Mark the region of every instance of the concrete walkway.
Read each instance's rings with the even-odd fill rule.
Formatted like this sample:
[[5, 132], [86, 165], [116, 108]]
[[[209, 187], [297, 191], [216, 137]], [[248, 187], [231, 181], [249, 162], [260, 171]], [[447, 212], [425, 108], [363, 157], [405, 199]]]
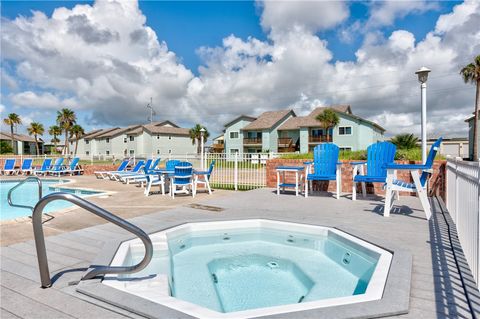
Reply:
[[[400, 202], [396, 202], [395, 211], [389, 219], [382, 216], [382, 203], [377, 197], [353, 202], [348, 198], [335, 199], [329, 196], [312, 196], [307, 199], [290, 195], [276, 196], [270, 188], [245, 192], [229, 192], [217, 198], [205, 197], [201, 204], [220, 207], [225, 210], [215, 211], [187, 206], [187, 198], [183, 206], [132, 218], [131, 222], [147, 230], [153, 225], [163, 225], [167, 227], [182, 222], [208, 220], [266, 218], [354, 229], [371, 237], [381, 238], [410, 251], [413, 255], [413, 264], [410, 311], [401, 318], [471, 318], [470, 312], [461, 281], [453, 256], [444, 219], [437, 206], [432, 221], [427, 222], [417, 198], [403, 197]], [[126, 235], [126, 232], [109, 223], [48, 237], [46, 241], [51, 273], [55, 281], [51, 289], [39, 289], [39, 278], [34, 243], [30, 240], [5, 247], [1, 251], [1, 318], [116, 318], [137, 316], [88, 298], [75, 292], [74, 282], [79, 279], [89, 264], [107, 241]]]

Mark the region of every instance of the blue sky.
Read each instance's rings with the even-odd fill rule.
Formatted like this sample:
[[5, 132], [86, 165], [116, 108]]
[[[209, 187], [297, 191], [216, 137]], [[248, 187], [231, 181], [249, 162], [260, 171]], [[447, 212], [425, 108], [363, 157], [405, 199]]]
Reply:
[[[257, 3], [249, 1], [192, 1], [140, 1], [138, 5], [139, 13], [128, 6], [121, 5], [127, 14], [117, 23], [105, 22], [112, 17], [101, 19], [101, 9], [92, 1], [2, 1], [3, 45], [7, 44], [7, 53], [2, 53], [2, 73], [1, 102], [3, 113], [14, 111], [28, 119], [41, 115], [41, 122], [48, 126], [54, 123], [56, 102], [62, 106], [70, 103], [79, 116], [79, 123], [88, 129], [107, 126], [133, 124], [129, 121], [139, 121], [139, 115], [126, 120], [117, 116], [118, 109], [136, 109], [141, 112], [152, 94], [160, 114], [188, 127], [198, 121], [207, 122], [215, 133], [221, 130], [221, 124], [238, 114], [245, 113], [256, 115], [263, 110], [297, 107], [299, 113], [306, 112], [317, 103], [351, 103], [355, 113], [368, 118], [383, 121], [383, 127], [391, 122], [392, 113], [410, 118], [406, 125], [393, 128], [393, 132], [409, 131], [408, 125], [418, 125], [415, 97], [390, 102], [388, 91], [372, 97], [385, 105], [373, 105], [366, 103], [363, 94], [349, 94], [359, 88], [355, 75], [365, 83], [365, 66], [370, 63], [387, 68], [398, 63], [397, 70], [402, 71], [401, 59], [408, 61], [407, 73], [397, 77], [388, 75], [378, 83], [392, 84], [409, 82], [409, 90], [416, 90], [412, 71], [430, 60], [421, 57], [420, 48], [439, 41], [425, 38], [429, 33], [440, 39], [440, 46], [427, 51], [434, 57], [430, 64], [438, 67], [436, 73], [449, 76], [456, 72], [447, 64], [464, 63], [457, 55], [443, 56], [448, 41], [447, 32], [458, 27], [457, 23], [449, 22], [446, 32], [437, 32], [435, 28], [441, 16], [453, 14], [455, 6], [473, 6], [459, 1], [417, 1], [401, 6], [387, 2], [338, 2], [324, 8], [322, 2], [314, 3], [315, 10], [303, 9], [312, 3], [293, 3], [290, 10], [277, 10], [275, 2]], [[98, 32], [94, 35], [116, 35], [122, 37], [123, 23], [133, 29], [152, 29], [159, 42], [150, 37], [143, 50], [140, 45], [129, 52], [102, 50], [108, 44], [84, 42], [80, 54], [71, 56], [72, 66], [68, 62], [68, 38], [62, 46], [63, 36], [72, 32], [69, 17], [83, 13], [76, 4], [93, 6], [85, 18], [77, 21], [75, 32]], [[147, 65], [156, 65], [163, 75], [151, 74], [135, 83], [133, 75], [126, 77], [124, 68], [118, 67], [107, 80], [104, 74], [85, 74], [92, 63], [103, 61], [106, 56], [127, 65], [143, 68]], [[313, 80], [303, 86], [293, 84], [285, 89], [285, 78], [278, 78], [279, 74], [288, 77], [290, 68], [282, 59], [287, 52], [296, 58], [291, 64], [305, 63], [305, 67], [295, 66], [295, 76]], [[55, 23], [51, 18], [54, 10], [61, 7], [68, 9], [59, 28], [65, 27], [63, 32], [48, 29], [49, 37], [43, 37], [32, 30], [42, 30]], [[327, 84], [313, 87], [312, 83], [326, 83], [332, 78], [342, 82], [341, 74], [349, 67], [353, 69], [348, 76], [353, 80], [340, 93], [331, 91]], [[38, 48], [55, 53], [60, 71], [34, 55]], [[9, 52], [19, 40], [36, 44], [18, 56]], [[30, 32], [19, 32], [21, 28], [15, 19], [22, 16], [27, 20]], [[153, 47], [161, 51], [163, 42], [168, 48], [168, 52], [160, 52], [156, 58], [145, 52]], [[42, 11], [47, 17], [47, 21], [32, 19], [32, 11]], [[118, 77], [134, 82], [131, 87], [119, 87]], [[123, 93], [129, 89], [143, 92], [134, 98]], [[466, 22], [470, 23], [473, 17], [459, 15], [455, 21]], [[436, 116], [443, 117], [443, 111], [449, 107], [445, 105], [436, 109]], [[367, 87], [379, 86], [372, 80], [362, 86]], [[323, 71], [309, 74], [309, 66]], [[182, 117], [171, 109], [185, 109]], [[142, 15], [146, 16], [146, 24], [138, 25]], [[98, 88], [107, 85], [101, 92], [93, 92], [92, 88]], [[334, 21], [325, 25], [321, 23], [331, 17]], [[438, 83], [438, 90], [451, 89]], [[364, 54], [362, 60], [356, 59], [359, 52]], [[85, 54], [92, 49], [92, 58]], [[107, 96], [108, 89], [116, 91]], [[295, 29], [292, 24], [300, 21]], [[455, 37], [462, 37], [457, 30]], [[93, 86], [86, 90], [86, 83]], [[172, 61], [170, 53], [177, 57]], [[274, 92], [282, 92], [282, 98]], [[141, 72], [150, 72], [148, 67]], [[305, 62], [301, 55], [305, 51]]]
[[[155, 30], [159, 39], [166, 41], [170, 50], [174, 51], [185, 65], [195, 72], [202, 61], [195, 50], [202, 46], [212, 47], [221, 45], [222, 39], [231, 34], [244, 39], [250, 36], [263, 40], [267, 38], [259, 23], [260, 15], [253, 1], [140, 1], [140, 8], [147, 19], [147, 24]], [[461, 1], [439, 1], [438, 9], [420, 14], [413, 13], [396, 20], [394, 24], [379, 29], [382, 33], [387, 34], [399, 28], [412, 32], [417, 40], [423, 39], [428, 32], [432, 30], [439, 16], [444, 13], [451, 11], [452, 7]], [[30, 16], [32, 10], [39, 10], [50, 16], [55, 8], [61, 7], [72, 8], [78, 3], [90, 4], [94, 1], [7, 1], [2, 3], [2, 17], [13, 19], [20, 15]], [[334, 54], [334, 60], [353, 60], [357, 49], [361, 45], [363, 38], [358, 36], [350, 44], [339, 40], [338, 29], [318, 33], [328, 42], [328, 46]], [[349, 4], [351, 15], [343, 24], [348, 25], [358, 20], [362, 21], [368, 18], [369, 3], [357, 1]]]

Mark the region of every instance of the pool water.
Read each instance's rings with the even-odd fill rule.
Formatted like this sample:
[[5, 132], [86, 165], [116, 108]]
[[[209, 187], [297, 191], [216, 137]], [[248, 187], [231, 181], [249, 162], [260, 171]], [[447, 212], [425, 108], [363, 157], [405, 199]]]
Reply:
[[[200, 231], [174, 236], [167, 236], [169, 253], [154, 253], [154, 258], [149, 266], [140, 273], [125, 276], [137, 278], [154, 272], [168, 275], [171, 296], [218, 312], [225, 313], [290, 304], [295, 304], [326, 299], [352, 296], [365, 293], [380, 256], [366, 253], [339, 236], [335, 236], [326, 232], [315, 235], [261, 227], [263, 228], [231, 229], [227, 231]], [[127, 264], [137, 263], [144, 256], [141, 252], [129, 256]]]
[[[7, 199], [8, 191], [21, 181], [8, 181], [0, 181], [0, 221], [15, 219], [20, 217], [31, 216], [32, 212], [30, 209], [9, 206]], [[15, 204], [30, 206], [34, 207], [38, 200], [38, 187], [36, 182], [27, 182], [15, 190], [12, 195], [12, 202]], [[61, 187], [61, 184], [69, 181], [61, 180], [42, 180], [42, 188], [43, 196], [47, 195], [51, 193], [60, 191], [74, 194], [83, 197], [90, 195], [99, 194], [100, 192], [81, 190], [73, 190]], [[44, 210], [45, 214], [73, 206], [69, 202], [60, 200], [48, 203]]]

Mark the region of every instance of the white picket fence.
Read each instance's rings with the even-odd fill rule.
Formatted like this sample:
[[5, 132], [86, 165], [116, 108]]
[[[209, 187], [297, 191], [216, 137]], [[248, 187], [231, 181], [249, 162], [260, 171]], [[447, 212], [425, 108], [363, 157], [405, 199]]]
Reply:
[[448, 157], [446, 167], [447, 175], [446, 200], [448, 210], [457, 228], [458, 236], [467, 261], [472, 272], [478, 288], [480, 291], [480, 162], [468, 162], [458, 158], [452, 158]]
[[[173, 159], [191, 162], [195, 169], [203, 169], [207, 170], [211, 162], [215, 160], [215, 168], [211, 177], [211, 183], [212, 187], [217, 188], [237, 190], [245, 190], [266, 187], [266, 168], [267, 160], [281, 155], [277, 153], [239, 153], [235, 154], [217, 153], [204, 153], [202, 166], [202, 156], [198, 154], [136, 154], [130, 157], [133, 165], [140, 159], [155, 158], [161, 158], [160, 166], [164, 165], [165, 161]], [[76, 154], [84, 163], [97, 164], [105, 163], [106, 164], [119, 164], [125, 156], [121, 154], [106, 155]], [[34, 158], [36, 167], [40, 165], [44, 158], [57, 158], [63, 155], [58, 155], [23, 156], [19, 155], [13, 156], [0, 156], [0, 163], [3, 159], [16, 157], [17, 161], [16, 165], [19, 166], [24, 158]]]

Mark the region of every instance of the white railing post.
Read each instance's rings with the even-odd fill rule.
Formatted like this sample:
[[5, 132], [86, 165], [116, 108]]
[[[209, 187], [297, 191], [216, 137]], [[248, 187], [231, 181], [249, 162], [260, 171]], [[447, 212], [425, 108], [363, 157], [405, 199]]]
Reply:
[[237, 191], [238, 189], [238, 152], [235, 152], [234, 161], [234, 190]]

